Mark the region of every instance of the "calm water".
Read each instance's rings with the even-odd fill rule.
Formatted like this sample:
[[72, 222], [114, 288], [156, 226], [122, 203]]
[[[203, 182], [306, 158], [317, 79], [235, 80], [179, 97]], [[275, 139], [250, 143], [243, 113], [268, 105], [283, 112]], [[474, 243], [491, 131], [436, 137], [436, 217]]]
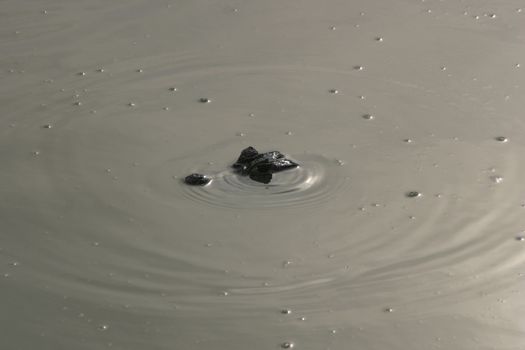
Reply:
[[[525, 204], [524, 163], [525, 5], [519, 1], [342, 1], [227, 1], [112, 1], [4, 0], [0, 2], [0, 197], [0, 349], [282, 349], [525, 349]], [[247, 145], [263, 151], [280, 150], [301, 164], [300, 168], [278, 174], [269, 187], [232, 174], [228, 167]], [[194, 171], [209, 174], [214, 180], [206, 187], [186, 187], [180, 180]]]

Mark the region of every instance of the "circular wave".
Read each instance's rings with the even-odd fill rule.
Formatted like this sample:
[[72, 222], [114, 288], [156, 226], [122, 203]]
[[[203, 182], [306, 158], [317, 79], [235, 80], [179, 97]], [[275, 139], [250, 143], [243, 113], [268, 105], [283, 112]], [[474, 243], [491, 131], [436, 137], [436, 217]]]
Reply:
[[298, 168], [274, 174], [270, 184], [263, 184], [252, 180], [248, 177], [239, 175], [229, 170], [216, 174], [210, 184], [204, 187], [181, 185], [185, 197], [192, 200], [215, 206], [234, 208], [266, 208], [311, 205], [315, 205], [328, 200], [336, 195], [345, 182], [345, 178], [338, 171], [338, 167], [333, 161], [318, 155], [304, 155], [295, 158], [301, 164]]

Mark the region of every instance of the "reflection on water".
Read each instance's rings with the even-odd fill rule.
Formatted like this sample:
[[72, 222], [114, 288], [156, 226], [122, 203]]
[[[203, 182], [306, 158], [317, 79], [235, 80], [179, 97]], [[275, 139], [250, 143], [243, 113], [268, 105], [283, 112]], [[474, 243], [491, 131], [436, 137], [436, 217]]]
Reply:
[[[154, 3], [138, 0], [127, 2], [20, 2], [4, 1], [0, 24], [0, 80], [0, 154], [1, 158], [0, 247], [1, 349], [277, 349], [414, 349], [438, 347], [454, 349], [515, 349], [523, 347], [524, 224], [522, 110], [523, 15], [518, 3], [452, 3], [353, 1], [232, 3], [227, 1]], [[268, 186], [231, 172], [238, 151], [250, 144], [262, 150], [282, 149], [301, 167], [277, 174]], [[180, 180], [193, 171], [212, 175], [213, 181], [205, 187], [188, 187]]]

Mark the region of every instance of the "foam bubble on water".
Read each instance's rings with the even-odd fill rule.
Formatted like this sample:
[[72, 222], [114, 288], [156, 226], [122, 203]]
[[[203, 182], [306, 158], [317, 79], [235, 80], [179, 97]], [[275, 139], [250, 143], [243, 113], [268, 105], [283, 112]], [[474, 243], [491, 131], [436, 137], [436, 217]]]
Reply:
[[293, 346], [295, 346], [293, 342], [285, 342], [281, 344], [281, 348], [286, 349], [290, 349], [295, 347]]
[[201, 98], [200, 97], [199, 102], [204, 103], [211, 103], [211, 99], [207, 98]]
[[509, 140], [506, 137], [502, 136], [497, 136], [499, 137], [495, 137], [495, 140], [499, 142], [505, 143]]
[[98, 326], [98, 330], [103, 331], [107, 331], [109, 329], [109, 325], [105, 324], [102, 324]]
[[375, 117], [373, 115], [369, 114], [366, 114], [362, 115], [362, 118], [368, 120], [373, 120]]
[[340, 92], [336, 89], [331, 89], [330, 88], [329, 93], [333, 94], [337, 94]]
[[496, 184], [499, 184], [503, 182], [503, 177], [501, 176], [495, 175], [490, 177], [491, 181]]

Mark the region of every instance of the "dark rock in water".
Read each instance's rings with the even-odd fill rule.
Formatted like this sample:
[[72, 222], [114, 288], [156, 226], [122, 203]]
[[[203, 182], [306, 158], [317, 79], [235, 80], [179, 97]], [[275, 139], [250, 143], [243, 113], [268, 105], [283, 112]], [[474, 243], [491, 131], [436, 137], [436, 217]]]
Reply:
[[273, 151], [264, 153], [260, 153], [252, 147], [248, 147], [242, 151], [237, 161], [232, 166], [236, 171], [242, 175], [248, 175], [252, 180], [267, 184], [272, 180], [272, 174], [278, 172], [293, 168], [298, 167], [298, 164], [288, 159], [281, 153], [277, 151]]
[[[270, 183], [272, 179], [272, 174], [278, 172], [298, 167], [299, 165], [291, 160], [287, 159], [283, 154], [277, 151], [273, 151], [264, 153], [259, 153], [254, 147], [246, 147], [241, 153], [237, 160], [232, 166], [236, 172], [244, 176], [248, 176], [254, 181], [266, 184]], [[212, 179], [205, 175], [196, 173], [194, 173], [185, 177], [184, 182], [189, 185], [196, 186], [203, 186], [209, 184]]]
[[189, 185], [196, 186], [203, 186], [207, 184], [211, 181], [211, 179], [205, 175], [196, 173], [191, 174], [185, 177], [184, 182]]

